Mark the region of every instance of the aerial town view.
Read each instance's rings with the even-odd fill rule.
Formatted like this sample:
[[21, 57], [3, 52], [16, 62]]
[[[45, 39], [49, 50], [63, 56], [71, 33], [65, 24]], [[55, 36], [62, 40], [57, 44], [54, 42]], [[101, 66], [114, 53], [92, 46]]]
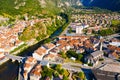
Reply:
[[106, 0], [0, 0], [0, 80], [120, 80], [120, 0], [110, 0], [112, 1]]

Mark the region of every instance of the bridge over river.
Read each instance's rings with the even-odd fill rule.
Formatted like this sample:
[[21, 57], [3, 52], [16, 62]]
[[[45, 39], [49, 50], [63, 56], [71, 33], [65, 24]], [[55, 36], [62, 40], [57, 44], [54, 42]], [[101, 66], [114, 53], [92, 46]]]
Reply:
[[6, 57], [12, 60], [12, 61], [16, 61], [17, 60], [19, 62], [23, 62], [23, 59], [25, 59], [25, 57], [17, 56], [10, 54], [4, 54], [5, 56]]

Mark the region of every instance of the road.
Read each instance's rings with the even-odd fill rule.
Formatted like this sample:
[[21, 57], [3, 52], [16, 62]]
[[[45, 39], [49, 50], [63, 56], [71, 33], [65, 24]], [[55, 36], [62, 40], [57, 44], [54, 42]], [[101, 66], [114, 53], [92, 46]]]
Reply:
[[60, 36], [64, 36], [62, 35], [66, 34], [67, 31], [69, 26], [70, 26], [71, 23], [69, 23], [69, 24], [60, 35]]
[[120, 37], [120, 33], [116, 33], [118, 34], [115, 34], [108, 36], [103, 37], [104, 39], [109, 40], [116, 37]]
[[[51, 64], [61, 64], [64, 69], [66, 69], [77, 72], [83, 71], [81, 70], [82, 66], [84, 69], [85, 67], [86, 66], [81, 65], [83, 64], [70, 62], [66, 63], [62, 63], [50, 61], [47, 61]], [[16, 60], [20, 62], [26, 57], [24, 57], [16, 56], [8, 54], [5, 54], [6, 57], [11, 59]], [[44, 61], [46, 60], [42, 60], [40, 61]], [[88, 68], [90, 67], [86, 67], [87, 69]]]
[[62, 65], [63, 68], [71, 71], [78, 72], [82, 72], [81, 68], [91, 69], [92, 67], [81, 65], [83, 64], [71, 62], [63, 63], [55, 62], [49, 61], [50, 64], [58, 64]]

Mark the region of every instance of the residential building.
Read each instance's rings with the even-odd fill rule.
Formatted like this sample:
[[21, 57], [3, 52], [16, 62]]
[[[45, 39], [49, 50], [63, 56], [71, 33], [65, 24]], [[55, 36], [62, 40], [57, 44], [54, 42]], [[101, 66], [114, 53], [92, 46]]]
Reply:
[[3, 52], [0, 52], [0, 60], [4, 59], [5, 56]]
[[91, 64], [93, 64], [93, 66], [97, 64], [98, 64], [99, 59], [103, 58], [103, 51], [96, 51], [92, 53], [88, 56], [87, 57], [87, 62]]
[[82, 34], [83, 26], [76, 26], [76, 34]]
[[30, 73], [30, 80], [40, 80], [41, 76], [41, 74], [42, 68], [40, 64], [38, 64], [35, 66], [36, 67], [32, 69]]
[[47, 50], [46, 54], [48, 54], [48, 53], [51, 49], [55, 48], [55, 45], [52, 43], [47, 43], [42, 46]]
[[42, 60], [43, 59], [43, 55], [44, 57], [47, 53], [47, 50], [43, 47], [39, 47], [37, 50], [36, 49], [32, 55], [34, 56], [32, 57], [38, 60]]
[[46, 66], [49, 67], [49, 62], [47, 61], [43, 61], [45, 60], [41, 61], [40, 63], [42, 66]]

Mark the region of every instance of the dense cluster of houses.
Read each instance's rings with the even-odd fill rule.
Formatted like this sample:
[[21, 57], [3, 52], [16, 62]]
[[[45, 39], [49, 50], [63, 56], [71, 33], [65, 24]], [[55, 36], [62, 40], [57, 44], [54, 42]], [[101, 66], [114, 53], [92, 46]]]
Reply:
[[15, 25], [11, 25], [6, 27], [0, 27], [0, 59], [4, 59], [4, 54], [5, 52], [9, 53], [16, 48], [21, 45], [25, 43], [17, 38], [19, 37], [17, 36], [21, 35], [25, 28], [30, 25], [31, 26], [32, 26], [36, 23], [40, 22], [44, 23], [44, 22], [48, 23], [46, 22], [51, 21], [51, 18], [47, 18], [43, 19], [37, 19], [26, 21], [16, 21]]
[[106, 28], [106, 27], [111, 25], [113, 19], [114, 20], [120, 20], [120, 15], [116, 14], [81, 14], [77, 15], [72, 15], [72, 19], [76, 21], [73, 22], [78, 23], [82, 26], [85, 25], [89, 25], [90, 27], [88, 29], [88, 34], [91, 34], [92, 32], [92, 30], [97, 31], [101, 29], [102, 27]]
[[[47, 65], [49, 67], [48, 63], [49, 64], [50, 63], [45, 62], [41, 62], [42, 61], [50, 61], [59, 62], [63, 62], [63, 58], [60, 57], [58, 53], [62, 51], [63, 52], [65, 52], [71, 49], [76, 50], [77, 53], [79, 53], [77, 54], [82, 53], [86, 51], [89, 53], [94, 52], [96, 49], [97, 51], [97, 46], [99, 46], [99, 40], [98, 40], [95, 38], [90, 38], [86, 36], [59, 36], [58, 39], [60, 40], [56, 41], [56, 43], [55, 44], [51, 43], [52, 42], [44, 44], [36, 50], [34, 52], [32, 55], [32, 57], [28, 57], [24, 64], [24, 72], [23, 74], [25, 79], [27, 80], [29, 76], [30, 80], [34, 78], [34, 80], [39, 78], [40, 79], [40, 76], [41, 68], [38, 69], [37, 66], [34, 68], [32, 67], [38, 62], [36, 61], [40, 61], [40, 64], [39, 66], [38, 64], [38, 67], [42, 67], [40, 66], [41, 64], [42, 66]], [[100, 55], [95, 55], [95, 59], [98, 56]], [[39, 77], [35, 77], [38, 76], [39, 76]]]
[[120, 40], [114, 38], [110, 40], [109, 43], [105, 44], [107, 45], [106, 48], [108, 49], [105, 49], [105, 53], [107, 53], [108, 57], [114, 59], [119, 59], [120, 57], [120, 49], [119, 45], [120, 47], [119, 43], [120, 45]]
[[[47, 43], [43, 45], [36, 50], [34, 51], [33, 56], [35, 58], [38, 60], [43, 60], [41, 59], [56, 61], [56, 60], [59, 56], [58, 52], [59, 53], [60, 52], [64, 52], [64, 53], [71, 49], [76, 51], [76, 53], [85, 53], [83, 52], [91, 53], [95, 51], [99, 50], [100, 42], [100, 40], [96, 38], [92, 37], [90, 38], [86, 36], [61, 36], [57, 37], [59, 38], [58, 42], [57, 40], [55, 44], [51, 43]], [[96, 54], [95, 56], [97, 56]]]
[[120, 16], [117, 14], [80, 14], [78, 15], [73, 15], [72, 18], [75, 19], [75, 22], [80, 22], [82, 24], [87, 24], [91, 26], [92, 27], [97, 26], [95, 25], [100, 26], [106, 27], [106, 26], [111, 24], [111, 20], [120, 20]]
[[[57, 41], [56, 40], [54, 44], [50, 42], [48, 43], [46, 43], [41, 46], [36, 50], [33, 52], [32, 57], [28, 57], [25, 62], [24, 65], [24, 73], [23, 73], [25, 80], [28, 80], [26, 79], [30, 78], [30, 80], [34, 80], [42, 78], [41, 77], [41, 70], [42, 72], [41, 66], [45, 66], [45, 65], [49, 67], [49, 61], [54, 62], [64, 62], [64, 59], [60, 57], [59, 52], [63, 52], [65, 53], [69, 50], [73, 50], [77, 52], [76, 53], [80, 54], [84, 53], [88, 54], [84, 57], [84, 61], [88, 63], [88, 64], [92, 64], [93, 66], [97, 65], [100, 59], [104, 59], [104, 53], [105, 51], [109, 51], [113, 50], [117, 52], [119, 52], [119, 47], [114, 47], [116, 46], [110, 45], [108, 44], [106, 49], [103, 45], [104, 43], [105, 42], [100, 39], [102, 38], [96, 37], [80, 36], [58, 36], [58, 40]], [[113, 40], [113, 39], [110, 41], [116, 41], [115, 39]], [[109, 52], [108, 52], [109, 54], [111, 53]], [[38, 63], [39, 60], [39, 65]]]
[[22, 33], [25, 27], [26, 27], [25, 22], [19, 22], [15, 25], [13, 26], [15, 27], [0, 27], [0, 50], [2, 56], [0, 56], [0, 58], [2, 58], [4, 55], [3, 55], [4, 53], [5, 52], [9, 52], [13, 50], [18, 46], [19, 46], [24, 43], [18, 39], [18, 35]]
[[77, 22], [75, 23], [76, 22], [72, 23], [69, 25], [69, 28], [71, 28], [73, 33], [74, 32], [77, 34], [82, 34], [83, 33], [83, 29], [88, 28], [90, 26], [88, 25], [83, 24], [85, 25], [80, 24], [82, 23]]

